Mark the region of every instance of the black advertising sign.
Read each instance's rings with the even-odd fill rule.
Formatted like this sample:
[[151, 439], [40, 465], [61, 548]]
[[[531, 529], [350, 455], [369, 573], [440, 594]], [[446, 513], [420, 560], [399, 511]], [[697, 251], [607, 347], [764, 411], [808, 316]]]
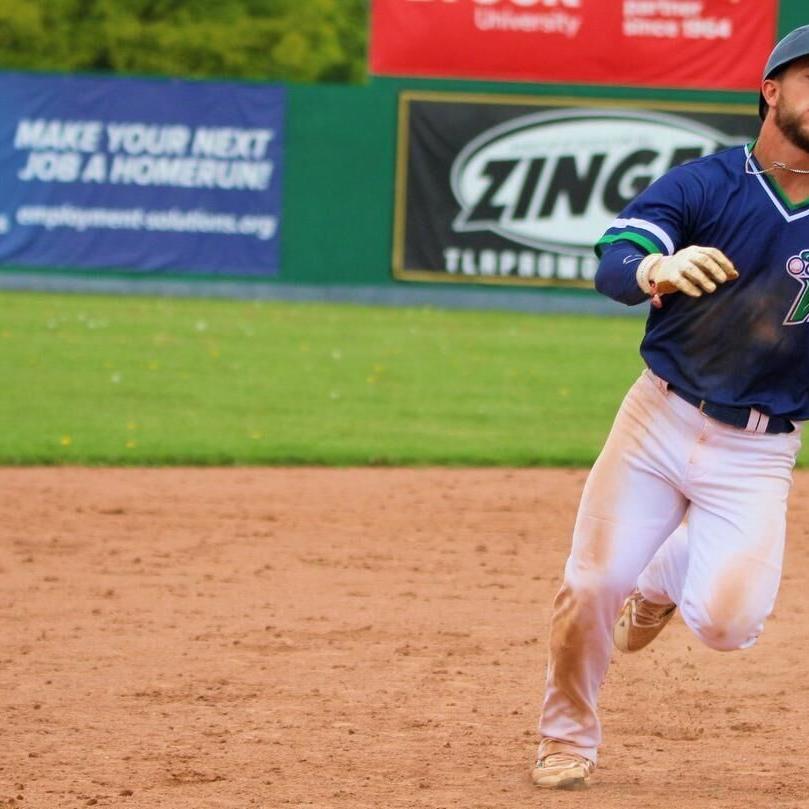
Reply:
[[591, 286], [597, 263], [592, 247], [630, 200], [671, 167], [755, 138], [759, 123], [755, 106], [741, 105], [610, 102], [600, 99], [563, 99], [408, 92], [400, 97], [398, 158], [393, 273], [399, 280], [573, 286]]

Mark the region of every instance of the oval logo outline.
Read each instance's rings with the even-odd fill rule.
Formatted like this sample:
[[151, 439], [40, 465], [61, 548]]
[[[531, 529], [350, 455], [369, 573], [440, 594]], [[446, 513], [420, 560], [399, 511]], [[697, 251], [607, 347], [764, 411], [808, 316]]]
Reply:
[[[621, 135], [621, 125], [634, 125], [634, 137], [641, 142], [644, 128], [650, 135], [691, 136], [691, 145], [703, 148], [703, 153], [745, 142], [748, 138], [731, 136], [712, 127], [687, 118], [666, 113], [641, 110], [588, 108], [554, 109], [521, 116], [496, 125], [479, 134], [463, 147], [453, 162], [450, 173], [451, 190], [461, 209], [451, 226], [455, 232], [491, 231], [507, 240], [537, 249], [568, 255], [592, 255], [592, 247], [617, 214], [613, 211], [595, 221], [585, 239], [578, 241], [542, 233], [549, 226], [554, 227], [555, 212], [548, 220], [548, 225], [537, 224], [534, 228], [519, 228], [491, 220], [469, 225], [467, 220], [472, 209], [481, 200], [470, 198], [464, 174], [489, 151], [497, 152], [497, 147], [516, 141], [525, 133], [539, 133], [539, 143], [555, 130], [591, 128], [600, 122], [608, 125]], [[589, 201], [584, 216], [567, 212], [567, 229], [582, 232], [590, 206]], [[612, 164], [618, 163], [630, 151], [622, 143], [623, 152], [612, 155]], [[576, 143], [566, 140], [563, 145], [568, 153], [575, 153]], [[605, 171], [601, 171], [591, 191], [591, 197], [597, 184], [603, 185]], [[535, 190], [535, 206], [543, 199], [538, 186]], [[654, 175], [653, 180], [665, 172], [665, 168]], [[592, 154], [593, 143], [584, 147]], [[523, 154], [521, 161], [528, 160]]]

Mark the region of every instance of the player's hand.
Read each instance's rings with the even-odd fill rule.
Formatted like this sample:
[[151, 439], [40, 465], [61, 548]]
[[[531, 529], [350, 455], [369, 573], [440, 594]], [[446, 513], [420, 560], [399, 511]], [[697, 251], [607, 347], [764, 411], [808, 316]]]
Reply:
[[731, 261], [718, 248], [695, 246], [689, 246], [669, 256], [660, 256], [648, 271], [648, 281], [653, 294], [664, 295], [679, 291], [692, 297], [699, 297], [706, 293], [713, 293], [721, 284], [738, 278], [739, 274]]

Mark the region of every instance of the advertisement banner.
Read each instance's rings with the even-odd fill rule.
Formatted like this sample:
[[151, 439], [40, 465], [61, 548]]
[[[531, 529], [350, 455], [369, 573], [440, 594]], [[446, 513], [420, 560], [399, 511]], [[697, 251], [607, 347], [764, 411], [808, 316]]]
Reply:
[[591, 286], [597, 263], [592, 247], [629, 201], [669, 168], [756, 137], [759, 125], [756, 106], [587, 100], [408, 92], [400, 96], [400, 108], [393, 272], [395, 279], [414, 281], [467, 282], [534, 285]]
[[0, 73], [0, 264], [13, 266], [133, 270], [154, 273], [262, 276], [278, 273], [285, 90], [272, 85]]
[[670, 87], [757, 90], [763, 67], [775, 40], [778, 0], [516, 0], [372, 0], [371, 72], [389, 75]]

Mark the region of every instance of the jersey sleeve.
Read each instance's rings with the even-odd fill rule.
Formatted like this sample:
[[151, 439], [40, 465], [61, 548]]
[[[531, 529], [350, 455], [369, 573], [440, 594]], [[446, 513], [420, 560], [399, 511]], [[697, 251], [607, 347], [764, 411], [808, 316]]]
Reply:
[[701, 184], [693, 169], [682, 166], [673, 169], [652, 184], [632, 201], [613, 222], [595, 246], [595, 252], [600, 258], [605, 246], [621, 241], [632, 242], [646, 253], [661, 253], [668, 256], [690, 243], [689, 234], [702, 200], [703, 192]]
[[593, 283], [597, 291], [621, 303], [632, 306], [650, 299], [637, 283], [636, 274], [638, 266], [647, 253], [629, 240], [622, 240], [618, 242], [605, 244]]

